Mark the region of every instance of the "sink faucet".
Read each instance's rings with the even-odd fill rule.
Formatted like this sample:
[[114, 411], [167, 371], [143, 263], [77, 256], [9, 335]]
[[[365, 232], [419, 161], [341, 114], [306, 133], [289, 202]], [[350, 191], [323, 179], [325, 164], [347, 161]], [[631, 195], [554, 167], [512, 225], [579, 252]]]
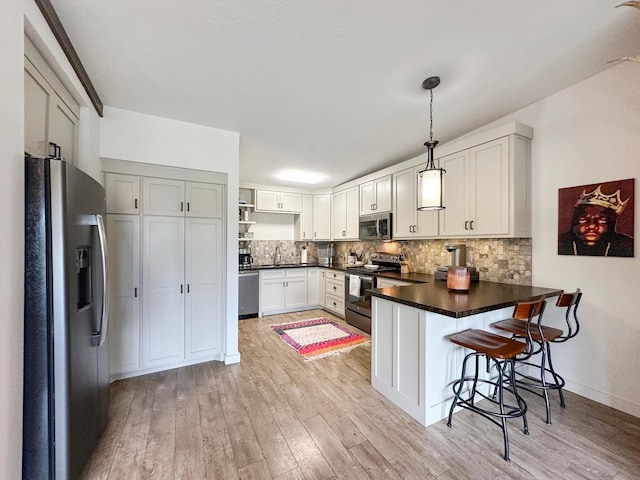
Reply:
[[274, 263], [275, 265], [279, 265], [280, 264], [282, 259], [281, 257], [280, 246], [276, 246], [275, 253], [275, 258]]

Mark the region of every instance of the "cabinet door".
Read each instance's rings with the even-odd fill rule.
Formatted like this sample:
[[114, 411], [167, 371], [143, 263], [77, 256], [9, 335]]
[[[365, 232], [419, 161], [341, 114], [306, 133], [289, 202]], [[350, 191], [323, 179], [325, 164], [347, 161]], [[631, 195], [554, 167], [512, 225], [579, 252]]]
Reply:
[[60, 147], [60, 156], [65, 159], [68, 163], [76, 164], [76, 127], [78, 120], [57, 95], [53, 95], [50, 99], [54, 102], [50, 105], [49, 118], [48, 141], [54, 143]]
[[72, 164], [76, 164], [76, 134], [79, 117], [79, 106], [26, 36], [25, 39], [24, 81], [25, 95], [24, 101], [25, 125], [25, 152], [35, 156], [44, 156], [54, 154], [48, 143], [52, 142], [60, 146], [60, 156]]
[[414, 236], [414, 232], [416, 225], [416, 202], [415, 189], [416, 179], [413, 168], [409, 168], [397, 173], [393, 175], [394, 184], [393, 195], [393, 217], [392, 222], [393, 238], [397, 239], [410, 238]]
[[360, 214], [363, 215], [374, 213], [374, 205], [375, 201], [374, 190], [374, 182], [372, 181], [359, 185], [360, 199]]
[[[444, 157], [440, 159], [440, 166], [446, 170], [444, 181], [444, 204], [446, 208], [440, 212], [440, 236], [450, 238], [456, 236], [469, 236], [469, 224], [468, 201], [469, 195], [468, 188], [468, 150]], [[490, 190], [493, 184], [493, 180], [483, 187]]]
[[346, 191], [346, 196], [345, 201], [346, 201], [345, 224], [345, 238], [355, 240], [359, 239], [359, 192], [358, 187], [355, 187]]
[[320, 305], [319, 288], [319, 281], [320, 273], [318, 268], [309, 268], [307, 274], [308, 272], [307, 283], [307, 305]]
[[194, 182], [186, 182], [185, 191], [186, 189], [186, 216], [193, 217], [223, 218], [223, 185]]
[[181, 181], [147, 177], [143, 177], [143, 214], [174, 216], [184, 216], [185, 204], [184, 206], [185, 188], [185, 182]]
[[335, 240], [343, 240], [346, 236], [346, 190], [332, 194], [332, 228], [331, 237]]
[[302, 195], [297, 193], [280, 192], [280, 211], [288, 213], [301, 213], [302, 209]]
[[329, 194], [313, 195], [314, 206], [313, 221], [313, 240], [331, 240], [331, 195]]
[[186, 313], [185, 317], [186, 335], [186, 359], [212, 355], [221, 352], [222, 294], [222, 245], [223, 233], [222, 220], [218, 219], [196, 218], [188, 218], [186, 222], [186, 245], [185, 256], [186, 278]]
[[279, 192], [274, 191], [256, 190], [256, 211], [279, 211], [280, 196]]
[[260, 287], [260, 310], [261, 314], [265, 314], [276, 311], [282, 311], [285, 307], [284, 291], [285, 287], [285, 281], [283, 276], [282, 278], [266, 279], [261, 278]]
[[184, 359], [184, 249], [184, 218], [155, 216], [145, 216], [143, 224], [143, 367], [150, 367], [178, 362]]
[[469, 209], [470, 231], [470, 235], [501, 235], [509, 233], [509, 147], [508, 138], [506, 137], [469, 149], [469, 188], [470, 202]]
[[308, 241], [313, 240], [313, 195], [302, 195], [302, 208], [301, 213], [296, 222], [297, 229], [295, 233], [296, 240], [303, 241]]
[[286, 295], [285, 308], [297, 308], [306, 307], [308, 304], [308, 280], [306, 274], [304, 277], [286, 278], [285, 297]]
[[376, 213], [390, 212], [392, 207], [392, 179], [391, 175], [390, 175], [374, 180], [374, 209]]
[[110, 214], [107, 218], [107, 230], [109, 245], [109, 263], [111, 278], [111, 291], [109, 317], [109, 355], [110, 371], [112, 375], [134, 371], [140, 368], [140, 310], [139, 297], [140, 275], [139, 269], [140, 261], [140, 217], [131, 215], [116, 215]]
[[138, 214], [140, 211], [139, 205], [140, 193], [140, 177], [131, 175], [106, 173], [105, 177], [107, 200], [106, 198], [107, 213], [133, 214]]
[[321, 306], [325, 306], [326, 302], [326, 269], [320, 267], [319, 271], [318, 282], [318, 301]]
[[25, 152], [37, 157], [45, 157], [48, 153], [48, 129], [47, 129], [49, 106], [49, 98], [51, 94], [44, 79], [26, 58], [25, 60], [24, 84], [25, 92]]

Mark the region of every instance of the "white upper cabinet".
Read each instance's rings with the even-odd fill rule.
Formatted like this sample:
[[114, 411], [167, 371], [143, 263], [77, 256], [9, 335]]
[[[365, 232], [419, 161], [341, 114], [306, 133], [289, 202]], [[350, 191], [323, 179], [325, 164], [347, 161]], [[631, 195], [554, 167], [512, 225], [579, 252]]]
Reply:
[[356, 186], [332, 194], [332, 240], [357, 240], [359, 236], [359, 188]]
[[417, 211], [417, 173], [424, 168], [422, 165], [396, 172], [393, 176], [393, 210], [392, 227], [394, 239], [404, 239], [436, 237], [438, 234], [438, 211]]
[[388, 175], [369, 182], [359, 185], [360, 197], [360, 215], [365, 215], [375, 213], [389, 212], [392, 208], [392, 176]]
[[160, 178], [143, 177], [143, 213], [146, 215], [159, 215], [184, 216], [185, 208], [185, 200], [184, 196], [185, 182], [183, 181]]
[[221, 218], [223, 214], [222, 201], [223, 189], [222, 185], [191, 182], [161, 178], [143, 177], [143, 214], [150, 215], [181, 216], [194, 217]]
[[296, 218], [294, 235], [296, 241], [310, 241], [314, 240], [313, 227], [314, 222], [313, 207], [313, 195], [302, 195], [302, 207], [301, 214]]
[[[24, 150], [31, 155], [39, 157], [57, 154], [71, 164], [76, 163], [76, 139], [80, 113], [80, 107], [27, 37], [25, 37], [24, 82], [25, 142]], [[57, 152], [51, 143], [60, 148]]]
[[105, 179], [107, 198], [107, 213], [128, 214], [134, 214], [136, 215], [140, 213], [140, 177], [133, 175], [106, 173]]
[[302, 194], [299, 193], [283, 192], [267, 190], [256, 190], [256, 205], [255, 210], [258, 212], [295, 213], [301, 213], [302, 209]]
[[313, 240], [331, 240], [331, 194], [318, 194], [313, 196]]
[[530, 140], [521, 136], [513, 134], [440, 158], [440, 166], [446, 170], [444, 196], [445, 210], [440, 212], [440, 236], [449, 238], [462, 236], [479, 237], [527, 237], [531, 235], [530, 164]]
[[213, 184], [194, 182], [186, 182], [185, 191], [186, 189], [186, 216], [191, 217], [222, 218], [223, 214], [223, 186], [218, 184]]

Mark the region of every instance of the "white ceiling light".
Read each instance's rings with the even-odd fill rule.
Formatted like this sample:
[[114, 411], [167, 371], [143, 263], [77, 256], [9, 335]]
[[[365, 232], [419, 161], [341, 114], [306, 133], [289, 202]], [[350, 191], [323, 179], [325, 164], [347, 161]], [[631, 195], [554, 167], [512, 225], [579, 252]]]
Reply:
[[275, 177], [281, 180], [299, 183], [309, 184], [313, 184], [317, 183], [321, 181], [327, 177], [327, 175], [315, 172], [304, 171], [300, 170], [283, 170], [275, 175]]
[[430, 91], [430, 108], [429, 112], [430, 124], [430, 139], [424, 144], [428, 150], [428, 159], [425, 169], [419, 172], [417, 176], [417, 210], [437, 210], [444, 209], [443, 202], [443, 180], [445, 169], [435, 167], [433, 155], [433, 150], [439, 142], [433, 139], [433, 88], [436, 88], [440, 83], [440, 78], [436, 76], [427, 78], [423, 83], [422, 87]]

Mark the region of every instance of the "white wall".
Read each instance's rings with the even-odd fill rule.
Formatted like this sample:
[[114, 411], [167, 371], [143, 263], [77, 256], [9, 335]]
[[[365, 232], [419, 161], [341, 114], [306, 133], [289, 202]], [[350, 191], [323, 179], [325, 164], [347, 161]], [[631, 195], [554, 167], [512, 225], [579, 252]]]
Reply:
[[26, 30], [36, 45], [69, 90], [83, 108], [83, 117], [88, 119], [86, 126], [79, 135], [83, 157], [81, 167], [91, 174], [99, 165], [97, 154], [97, 116], [65, 56], [57, 43], [34, 2], [22, 0], [8, 0], [3, 2], [0, 18], [0, 56], [2, 63], [0, 74], [0, 142], [3, 147], [0, 165], [2, 172], [0, 179], [0, 253], [0, 380], [2, 384], [0, 391], [0, 479], [14, 479], [21, 478], [23, 328], [24, 184], [24, 36]]
[[640, 65], [627, 63], [619, 65], [515, 113], [494, 123], [515, 119], [535, 128], [532, 154], [533, 180], [533, 285], [555, 287], [571, 291], [578, 287], [585, 293], [580, 306], [581, 332], [571, 341], [554, 347], [554, 365], [568, 382], [567, 389], [640, 417], [640, 354], [640, 318], [636, 304], [637, 287], [640, 283], [640, 244], [638, 240], [638, 207], [635, 212], [635, 258], [579, 257], [557, 255], [558, 189], [619, 179], [636, 178], [636, 206], [640, 195], [640, 107]]
[[238, 207], [239, 175], [239, 133], [113, 108], [105, 107], [104, 115], [100, 123], [100, 147], [99, 152], [101, 157], [138, 162], [203, 170], [227, 174], [227, 241], [226, 284], [227, 288], [226, 309], [226, 322], [223, 328], [225, 337], [225, 364], [236, 363], [241, 359], [238, 349], [238, 283], [237, 279], [238, 261]]
[[24, 242], [23, 227], [24, 205], [24, 160], [23, 68], [23, 2], [19, 0], [4, 1], [0, 21], [0, 57], [2, 61], [0, 72], [0, 142], [2, 146], [0, 185], [0, 226], [0, 307], [0, 378], [2, 385], [0, 392], [0, 478], [5, 479], [21, 478], [21, 468], [22, 349], [23, 343], [23, 249]]

